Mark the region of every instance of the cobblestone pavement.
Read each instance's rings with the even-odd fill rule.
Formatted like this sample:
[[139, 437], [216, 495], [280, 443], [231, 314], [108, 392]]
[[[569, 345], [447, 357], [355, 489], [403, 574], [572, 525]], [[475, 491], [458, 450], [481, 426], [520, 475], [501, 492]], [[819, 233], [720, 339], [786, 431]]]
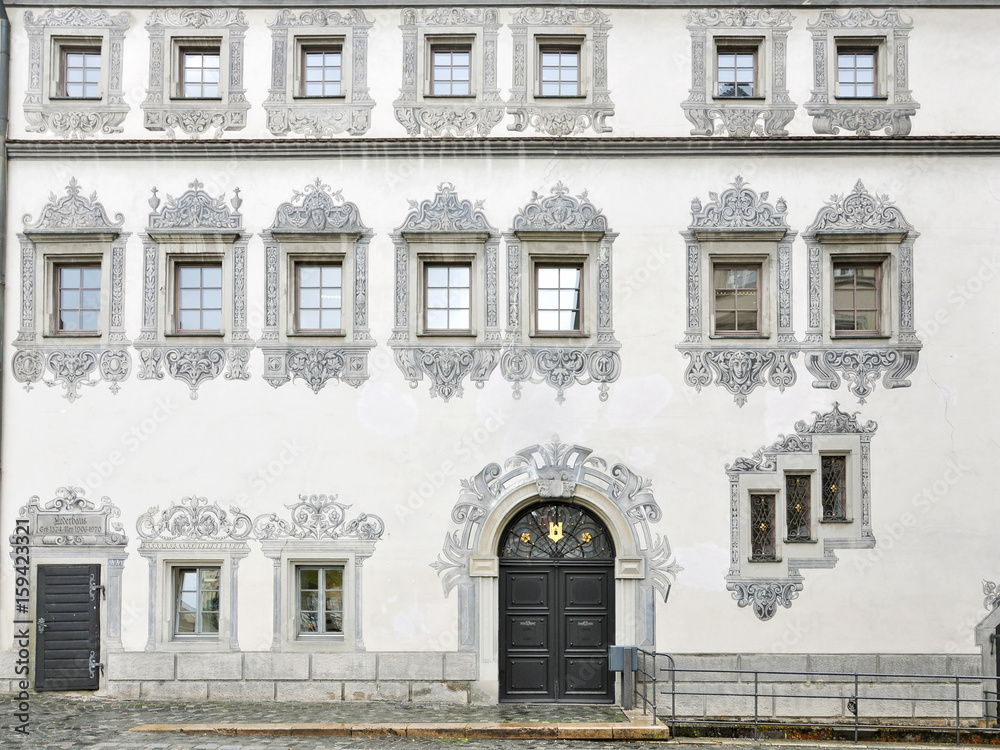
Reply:
[[[402, 739], [316, 738], [265, 737], [241, 738], [220, 736], [130, 733], [129, 728], [142, 724], [182, 723], [195, 724], [282, 722], [310, 723], [329, 722], [383, 722], [400, 723], [423, 722], [614, 722], [627, 720], [619, 708], [607, 706], [587, 706], [530, 704], [483, 706], [366, 703], [263, 703], [245, 704], [223, 703], [158, 703], [138, 701], [117, 701], [52, 694], [31, 695], [29, 736], [14, 731], [16, 704], [10, 697], [0, 701], [0, 748], [119, 750], [259, 750], [331, 748], [337, 750], [391, 750], [402, 746], [414, 750], [437, 748], [458, 742], [471, 748], [501, 748], [512, 741], [491, 740], [477, 741]], [[566, 748], [575, 745], [593, 749], [620, 747], [622, 743], [578, 743], [555, 741], [516, 741], [518, 747]]]

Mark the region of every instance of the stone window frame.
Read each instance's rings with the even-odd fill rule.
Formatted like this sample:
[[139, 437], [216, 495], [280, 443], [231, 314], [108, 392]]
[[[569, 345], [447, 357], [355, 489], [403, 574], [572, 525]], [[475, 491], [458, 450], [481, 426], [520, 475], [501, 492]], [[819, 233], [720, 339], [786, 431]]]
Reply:
[[[806, 367], [814, 377], [813, 388], [836, 389], [844, 379], [861, 404], [870, 396], [880, 378], [886, 388], [909, 387], [908, 376], [915, 370], [922, 345], [916, 334], [913, 307], [913, 245], [919, 235], [887, 195], [869, 193], [860, 179], [851, 193], [833, 196], [818, 213], [814, 221], [803, 234], [807, 246], [809, 287], [808, 324], [803, 348]], [[882, 329], [879, 335], [864, 334], [855, 336], [845, 333], [834, 335], [832, 316], [832, 271], [835, 260], [840, 257], [882, 263]]]
[[[268, 96], [263, 105], [267, 115], [267, 127], [273, 135], [297, 134], [312, 137], [329, 137], [346, 132], [352, 135], [364, 135], [371, 126], [371, 111], [376, 104], [370, 95], [367, 80], [368, 34], [373, 25], [360, 9], [336, 10], [314, 9], [298, 13], [283, 8], [268, 25], [272, 32], [271, 82]], [[342, 50], [342, 96], [330, 98], [300, 96], [296, 88], [299, 77], [296, 73], [300, 46], [314, 41], [329, 41], [339, 39]]]
[[[513, 80], [506, 112], [514, 117], [514, 122], [508, 125], [508, 131], [525, 132], [529, 126], [544, 134], [554, 136], [577, 135], [591, 128], [598, 134], [608, 133], [613, 130], [605, 121], [614, 114], [614, 104], [610, 97], [607, 75], [607, 38], [611, 28], [610, 17], [596, 8], [544, 7], [528, 7], [515, 12], [510, 25], [513, 38]], [[580, 47], [580, 75], [581, 97], [544, 97], [539, 94], [539, 43], [557, 43], [562, 39]]]
[[[246, 100], [243, 82], [244, 60], [244, 38], [248, 23], [242, 11], [237, 9], [183, 9], [169, 8], [152, 12], [145, 25], [150, 39], [149, 87], [141, 107], [144, 112], [144, 124], [147, 130], [164, 131], [173, 138], [178, 130], [195, 139], [207, 133], [219, 138], [226, 131], [243, 129], [246, 125], [246, 114], [251, 105]], [[180, 95], [178, 57], [183, 43], [204, 44], [217, 39], [220, 53], [219, 99], [187, 99]]]
[[[128, 348], [131, 343], [125, 334], [124, 301], [126, 246], [130, 233], [121, 232], [125, 217], [119, 212], [112, 221], [95, 193], [86, 198], [75, 178], [71, 178], [61, 199], [52, 194], [34, 224], [29, 214], [24, 217], [24, 231], [18, 234], [21, 248], [20, 270], [21, 307], [18, 334], [13, 343], [16, 351], [12, 360], [13, 377], [29, 390], [39, 382], [64, 388], [64, 397], [73, 403], [81, 394], [81, 386], [92, 386], [101, 381], [108, 382], [112, 394], [117, 394], [121, 384], [131, 374], [132, 360]], [[84, 260], [99, 261], [101, 269], [101, 309], [98, 333], [60, 333], [51, 326], [55, 313], [54, 271], [62, 262]]]
[[[239, 651], [238, 632], [238, 563], [249, 554], [248, 538], [252, 529], [252, 520], [236, 506], [230, 506], [228, 512], [216, 503], [209, 503], [205, 497], [189, 496], [161, 511], [155, 504], [137, 518], [136, 528], [140, 541], [138, 553], [149, 562], [149, 589], [146, 651], [196, 652], [201, 651]], [[173, 630], [173, 620], [175, 607], [174, 572], [177, 568], [220, 566], [219, 634], [216, 639], [175, 637]]]
[[[302, 495], [296, 502], [284, 506], [291, 511], [288, 521], [273, 513], [260, 515], [253, 520], [253, 535], [260, 543], [264, 555], [273, 562], [272, 652], [352, 652], [365, 650], [363, 635], [363, 564], [373, 553], [385, 530], [384, 520], [373, 514], [362, 513], [348, 521], [347, 511], [351, 506], [338, 501], [338, 496], [332, 494]], [[297, 630], [297, 567], [311, 565], [334, 565], [344, 567], [343, 635], [310, 635], [300, 639]]]
[[[104, 10], [84, 8], [50, 9], [37, 16], [31, 11], [26, 11], [23, 20], [29, 43], [28, 58], [29, 77], [23, 108], [27, 123], [26, 132], [50, 132], [61, 137], [74, 139], [123, 132], [122, 124], [130, 109], [123, 92], [122, 72], [124, 37], [130, 26], [130, 15], [125, 11], [113, 16]], [[101, 49], [101, 98], [71, 98], [57, 95], [55, 88], [60, 62], [60, 50], [64, 47], [84, 40]]]
[[[730, 483], [730, 567], [726, 576], [727, 586], [740, 608], [750, 606], [759, 620], [770, 620], [780, 606], [788, 609], [804, 587], [802, 570], [834, 568], [838, 562], [837, 549], [872, 549], [876, 542], [871, 525], [871, 487], [870, 442], [878, 427], [874, 421], [860, 422], [857, 414], [846, 414], [835, 401], [830, 411], [824, 414], [816, 412], [811, 424], [801, 420], [795, 424], [795, 432], [759, 449], [749, 458], [740, 457], [725, 467]], [[785, 474], [812, 474], [813, 489], [818, 488], [821, 457], [825, 454], [847, 455], [848, 486], [847, 491], [848, 520], [825, 521], [815, 512], [820, 501], [815, 491], [811, 493], [811, 518], [812, 538], [807, 542], [791, 542], [775, 531], [776, 560], [755, 562], [750, 559], [750, 494], [764, 492], [775, 495], [775, 530], [785, 530]]]
[[[869, 136], [875, 131], [884, 130], [885, 135], [905, 136], [911, 133], [911, 119], [920, 105], [913, 100], [908, 81], [908, 38], [913, 26], [898, 10], [889, 8], [877, 15], [869, 9], [853, 8], [840, 12], [833, 9], [821, 11], [818, 18], [808, 24], [813, 39], [813, 90], [806, 106], [807, 113], [813, 117], [813, 130], [819, 134], [838, 134], [841, 130], [852, 131], [859, 136]], [[876, 79], [880, 88], [874, 98], [842, 98], [837, 95], [837, 52], [840, 42], [865, 45], [878, 50]]]
[[[143, 234], [143, 295], [141, 335], [134, 343], [140, 362], [138, 378], [161, 380], [164, 372], [189, 386], [191, 399], [196, 399], [201, 382], [219, 377], [225, 367], [226, 380], [247, 380], [250, 351], [255, 345], [247, 331], [246, 275], [247, 247], [251, 235], [243, 231], [239, 188], [235, 188], [230, 209], [224, 202], [224, 196], [212, 197], [203, 190], [204, 185], [196, 179], [181, 196], [176, 199], [169, 195], [162, 206], [154, 186], [149, 204], [152, 208], [147, 228]], [[173, 268], [178, 262], [203, 259], [221, 260], [223, 272], [223, 301], [222, 330], [217, 334], [184, 334], [173, 329]]]
[[[794, 117], [796, 104], [790, 100], [786, 80], [787, 35], [795, 18], [790, 12], [782, 10], [748, 8], [692, 10], [685, 17], [692, 44], [692, 78], [688, 98], [681, 105], [686, 117], [694, 126], [690, 135], [712, 136], [717, 134], [745, 138], [753, 135], [770, 136], [788, 136], [786, 126]], [[757, 47], [757, 70], [761, 96], [738, 98], [716, 96], [716, 51], [719, 41], [729, 44], [744, 42]]]
[[[431, 381], [431, 395], [447, 401], [456, 395], [463, 396], [463, 382], [467, 376], [478, 387], [483, 387], [498, 363], [503, 336], [499, 324], [499, 269], [498, 265], [500, 234], [489, 222], [482, 209], [482, 203], [460, 199], [452, 183], [440, 183], [433, 199], [410, 201], [411, 210], [402, 225], [391, 235], [395, 251], [395, 296], [393, 332], [389, 342], [397, 365], [413, 389], [426, 375]], [[472, 331], [465, 335], [422, 331], [422, 265], [431, 260], [470, 259], [473, 303]]]
[[[610, 383], [616, 381], [621, 373], [620, 342], [616, 339], [613, 326], [613, 245], [618, 235], [609, 228], [606, 216], [589, 199], [587, 190], [575, 197], [560, 181], [545, 197], [533, 191], [531, 201], [518, 212], [504, 237], [507, 249], [507, 288], [508, 304], [507, 341], [500, 364], [503, 377], [513, 384], [513, 398], [520, 398], [522, 383], [546, 383], [557, 391], [557, 402], [563, 403], [565, 390], [574, 384], [599, 383], [599, 400], [607, 400]], [[583, 280], [584, 318], [582, 331], [567, 334], [535, 333], [534, 273], [536, 265], [560, 258], [580, 262], [584, 269]]]
[[[780, 197], [775, 204], [768, 203], [769, 192], [756, 193], [738, 174], [730, 187], [718, 194], [709, 192], [710, 201], [703, 205], [699, 198], [692, 199], [692, 223], [681, 233], [686, 245], [687, 322], [683, 341], [675, 347], [688, 359], [684, 382], [698, 391], [714, 383], [732, 394], [736, 404], [742, 407], [750, 393], [758, 387], [771, 386], [783, 391], [795, 383], [797, 377], [792, 361], [800, 348], [794, 334], [792, 308], [792, 245], [797, 233], [788, 226], [785, 201]], [[759, 293], [762, 328], [761, 334], [715, 334], [713, 326], [713, 271], [715, 264], [749, 259], [760, 260], [763, 270]]]
[[[400, 14], [404, 57], [400, 93], [393, 105], [396, 120], [406, 129], [408, 135], [441, 136], [488, 136], [504, 115], [504, 106], [497, 83], [497, 41], [500, 24], [498, 8], [494, 7], [478, 8], [443, 7], [439, 8], [404, 8]], [[440, 97], [431, 95], [429, 86], [430, 46], [436, 38], [453, 39], [461, 37], [471, 40], [471, 97]]]
[[[259, 345], [265, 358], [264, 379], [275, 388], [301, 378], [317, 395], [330, 379], [359, 388], [368, 378], [368, 354], [375, 345], [368, 326], [368, 269], [369, 247], [373, 232], [362, 223], [358, 206], [344, 200], [340, 190], [335, 191], [318, 177], [313, 183], [293, 192], [292, 199], [279, 205], [272, 226], [261, 233], [265, 249], [265, 321]], [[339, 260], [342, 268], [342, 333], [296, 333], [291, 330], [295, 309], [295, 263], [306, 260]]]

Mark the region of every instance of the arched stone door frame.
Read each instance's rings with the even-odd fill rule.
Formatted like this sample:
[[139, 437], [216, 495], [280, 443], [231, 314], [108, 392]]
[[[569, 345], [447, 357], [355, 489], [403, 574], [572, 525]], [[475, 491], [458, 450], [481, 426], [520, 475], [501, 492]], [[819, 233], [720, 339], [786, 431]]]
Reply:
[[491, 463], [470, 480], [463, 480], [460, 496], [452, 511], [452, 521], [461, 528], [446, 535], [443, 553], [433, 565], [441, 578], [445, 596], [458, 589], [458, 650], [478, 654], [478, 679], [474, 687], [476, 700], [496, 702], [498, 695], [499, 546], [503, 532], [516, 515], [535, 503], [563, 499], [580, 505], [598, 517], [606, 526], [615, 544], [615, 644], [655, 648], [655, 596], [658, 591], [666, 602], [671, 585], [680, 568], [673, 559], [666, 536], [653, 535], [649, 527], [663, 516], [649, 483], [620, 462], [608, 469], [608, 463], [583, 446], [562, 444], [556, 437], [551, 444], [526, 447], [501, 464]]

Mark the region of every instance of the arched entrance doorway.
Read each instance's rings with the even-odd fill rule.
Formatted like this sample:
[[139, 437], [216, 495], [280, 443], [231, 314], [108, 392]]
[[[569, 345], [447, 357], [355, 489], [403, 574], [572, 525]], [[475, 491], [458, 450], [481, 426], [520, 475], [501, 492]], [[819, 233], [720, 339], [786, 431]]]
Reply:
[[552, 701], [597, 703], [614, 701], [614, 682], [608, 668], [608, 647], [614, 637], [615, 548], [606, 526], [591, 511], [573, 503], [550, 503], [535, 504], [517, 515], [499, 538], [499, 699], [506, 702]]

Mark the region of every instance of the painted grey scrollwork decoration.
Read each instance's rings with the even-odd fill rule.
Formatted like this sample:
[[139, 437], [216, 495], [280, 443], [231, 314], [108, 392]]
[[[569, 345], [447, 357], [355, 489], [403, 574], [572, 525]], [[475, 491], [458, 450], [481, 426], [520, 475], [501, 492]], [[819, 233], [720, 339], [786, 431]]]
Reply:
[[170, 506], [160, 513], [158, 506], [153, 506], [139, 517], [136, 524], [137, 533], [143, 540], [170, 541], [208, 541], [245, 540], [253, 529], [251, 519], [236, 506], [230, 506], [228, 512], [216, 503], [209, 503], [206, 498], [192, 495], [181, 499], [179, 504], [172, 502]]
[[[121, 516], [121, 510], [105, 496], [100, 499], [100, 505], [85, 497], [85, 488], [68, 486], [57, 488], [54, 497], [43, 504], [39, 496], [33, 496], [18, 511], [19, 518], [28, 520], [30, 545], [48, 547], [88, 547], [104, 546], [124, 549], [129, 540], [120, 521], [115, 520]], [[16, 531], [11, 534], [10, 542], [14, 546], [14, 538], [21, 531]]]
[[259, 540], [299, 539], [329, 540], [352, 539], [375, 542], [383, 536], [385, 529], [384, 521], [378, 515], [363, 513], [347, 521], [347, 511], [351, 505], [338, 502], [337, 495], [316, 494], [312, 495], [299, 495], [299, 502], [285, 505], [292, 513], [289, 521], [272, 514], [259, 515], [253, 522], [253, 536]]
[[790, 608], [794, 599], [796, 599], [803, 587], [801, 580], [763, 580], [752, 582], [736, 581], [731, 588], [733, 597], [737, 602], [739, 607], [752, 606], [755, 615], [762, 621], [767, 621], [775, 615], [778, 607]]

